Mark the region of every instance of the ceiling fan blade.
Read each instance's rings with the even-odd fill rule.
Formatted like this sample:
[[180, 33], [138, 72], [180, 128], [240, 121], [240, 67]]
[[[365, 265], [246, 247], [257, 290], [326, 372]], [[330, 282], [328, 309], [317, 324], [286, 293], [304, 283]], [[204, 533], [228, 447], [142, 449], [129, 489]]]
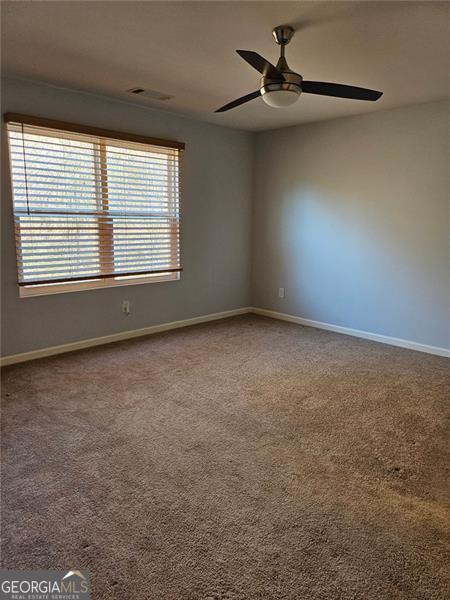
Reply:
[[284, 81], [284, 78], [280, 71], [279, 72], [277, 68], [256, 52], [244, 50], [236, 50], [237, 53], [249, 64], [258, 71], [264, 76], [278, 81]]
[[241, 105], [251, 100], [261, 96], [260, 90], [253, 92], [237, 99], [223, 106], [214, 112], [224, 112]]
[[376, 101], [382, 96], [383, 92], [373, 90], [369, 89], [327, 82], [311, 81], [302, 81], [302, 91], [306, 93], [337, 97], [352, 99], [371, 101]]

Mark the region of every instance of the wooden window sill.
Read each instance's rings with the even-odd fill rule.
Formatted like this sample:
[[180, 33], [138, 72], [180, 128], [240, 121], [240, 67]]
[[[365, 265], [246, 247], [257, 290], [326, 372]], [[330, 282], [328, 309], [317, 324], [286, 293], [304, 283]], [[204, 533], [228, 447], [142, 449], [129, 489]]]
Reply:
[[96, 289], [101, 289], [124, 286], [137, 285], [162, 282], [177, 281], [180, 279], [180, 273], [175, 273], [159, 274], [142, 276], [120, 277], [108, 279], [103, 279], [53, 284], [25, 286], [19, 286], [19, 296], [23, 298], [64, 293], [84, 291]]

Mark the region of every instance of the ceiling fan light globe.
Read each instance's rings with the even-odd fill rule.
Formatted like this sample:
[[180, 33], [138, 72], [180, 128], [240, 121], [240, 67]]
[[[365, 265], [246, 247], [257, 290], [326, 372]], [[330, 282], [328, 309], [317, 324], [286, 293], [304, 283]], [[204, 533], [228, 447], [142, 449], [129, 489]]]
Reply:
[[265, 103], [269, 106], [276, 108], [283, 108], [291, 105], [295, 103], [298, 99], [300, 95], [300, 90], [287, 89], [268, 91], [261, 95]]

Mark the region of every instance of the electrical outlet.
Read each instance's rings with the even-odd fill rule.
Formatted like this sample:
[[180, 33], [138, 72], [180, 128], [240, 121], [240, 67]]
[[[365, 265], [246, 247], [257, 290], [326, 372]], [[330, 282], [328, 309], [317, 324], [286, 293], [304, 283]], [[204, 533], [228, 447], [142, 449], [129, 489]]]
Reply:
[[278, 294], [279, 298], [284, 298], [285, 296], [285, 289], [284, 287], [280, 287], [278, 290]]
[[131, 314], [130, 313], [130, 301], [128, 300], [123, 300], [122, 305], [122, 312], [127, 315]]

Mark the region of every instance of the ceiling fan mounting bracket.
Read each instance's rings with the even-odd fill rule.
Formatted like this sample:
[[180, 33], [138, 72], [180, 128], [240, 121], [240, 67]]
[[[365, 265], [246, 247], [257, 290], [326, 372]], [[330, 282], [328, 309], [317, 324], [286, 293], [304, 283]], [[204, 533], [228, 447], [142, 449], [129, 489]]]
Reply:
[[285, 25], [281, 25], [274, 28], [272, 32], [274, 38], [277, 44], [284, 46], [288, 44], [291, 40], [294, 34], [294, 30], [291, 26]]

